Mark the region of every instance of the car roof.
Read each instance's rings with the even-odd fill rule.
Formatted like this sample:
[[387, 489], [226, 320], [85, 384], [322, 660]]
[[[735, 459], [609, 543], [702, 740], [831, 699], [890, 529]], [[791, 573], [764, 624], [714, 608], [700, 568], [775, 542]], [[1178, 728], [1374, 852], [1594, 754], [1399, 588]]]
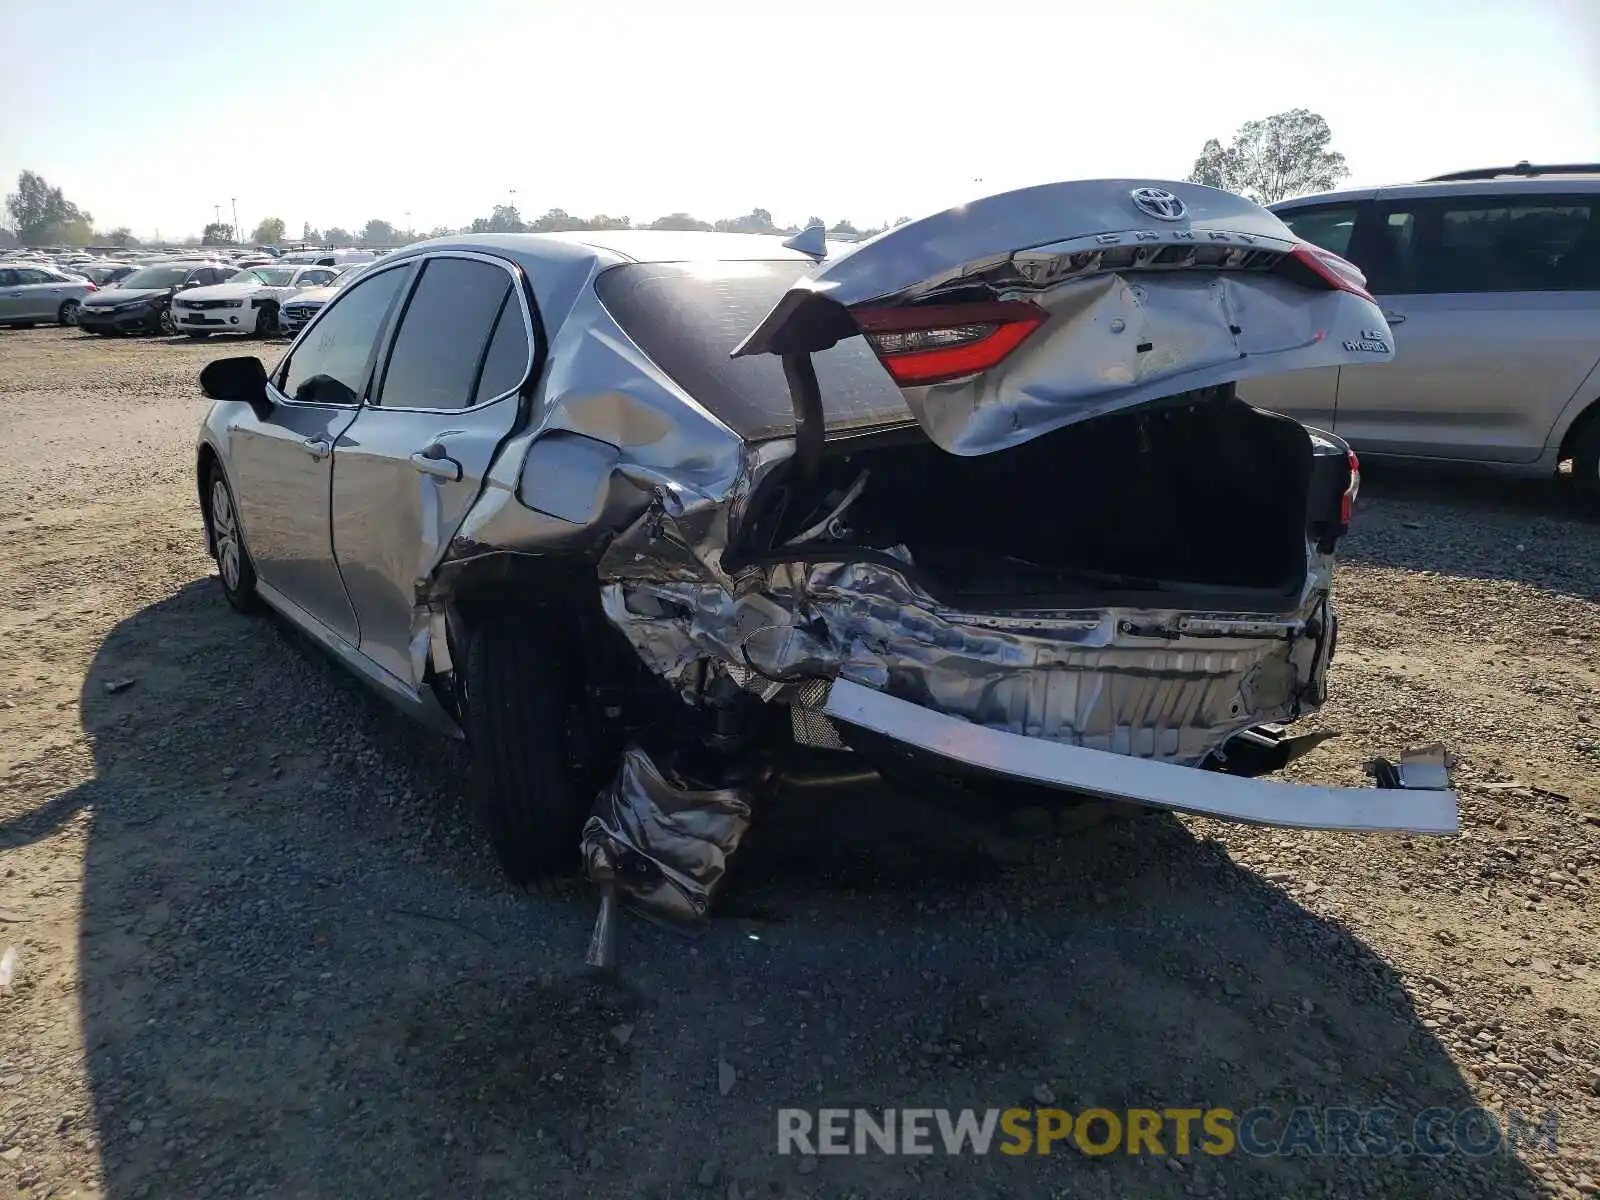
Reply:
[[1447, 197], [1477, 197], [1600, 194], [1600, 173], [1570, 171], [1545, 174], [1520, 175], [1501, 175], [1488, 178], [1460, 179], [1437, 179], [1357, 189], [1345, 189], [1296, 197], [1267, 205], [1269, 211], [1282, 212], [1307, 206], [1380, 199], [1413, 199]]
[[629, 230], [590, 230], [544, 233], [502, 233], [453, 236], [412, 244], [397, 250], [392, 257], [405, 257], [414, 252], [447, 249], [494, 249], [539, 259], [552, 251], [563, 257], [586, 249], [628, 261], [650, 263], [697, 261], [764, 261], [781, 260], [812, 261], [804, 253], [785, 247], [782, 236], [699, 231]]

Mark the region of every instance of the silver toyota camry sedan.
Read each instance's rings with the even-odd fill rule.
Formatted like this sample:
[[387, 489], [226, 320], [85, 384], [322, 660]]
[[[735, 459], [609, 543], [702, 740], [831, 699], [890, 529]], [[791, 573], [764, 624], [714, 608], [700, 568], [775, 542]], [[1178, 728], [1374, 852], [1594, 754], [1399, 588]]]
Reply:
[[522, 882], [581, 868], [612, 895], [671, 919], [699, 920], [769, 782], [800, 761], [855, 759], [901, 781], [1072, 803], [1097, 798], [1283, 826], [1454, 833], [1457, 807], [1437, 748], [1378, 763], [1376, 788], [1297, 786], [1262, 778], [1315, 738], [1286, 728], [1323, 704], [1337, 632], [1330, 579], [1359, 485], [1356, 459], [1337, 438], [1239, 400], [1235, 382], [1280, 371], [1388, 359], [1392, 338], [1358, 271], [1241, 197], [1191, 184], [1103, 179], [1053, 184], [994, 196], [908, 223], [830, 256], [819, 229], [791, 238], [641, 231], [472, 236], [415, 244], [375, 264], [321, 308], [271, 370], [254, 357], [213, 361], [200, 378], [214, 404], [200, 432], [196, 468], [207, 538], [227, 599], [242, 610], [264, 602], [417, 717], [469, 743], [484, 820], [507, 872]]

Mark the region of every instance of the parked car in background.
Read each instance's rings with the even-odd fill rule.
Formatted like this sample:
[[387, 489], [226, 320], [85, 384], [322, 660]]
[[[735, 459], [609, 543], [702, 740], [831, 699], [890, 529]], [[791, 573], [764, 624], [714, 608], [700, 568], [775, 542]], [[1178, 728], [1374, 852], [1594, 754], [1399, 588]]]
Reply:
[[340, 288], [355, 278], [367, 264], [355, 263], [337, 269], [337, 273], [332, 280], [321, 286], [308, 287], [291, 295], [280, 302], [278, 313], [278, 332], [285, 335], [294, 335], [333, 297]]
[[92, 304], [86, 302], [79, 311], [79, 322], [85, 330], [99, 334], [138, 332], [174, 333], [171, 299], [180, 291], [222, 282], [232, 272], [220, 263], [181, 261], [149, 265], [132, 272], [112, 287], [95, 292]]
[[306, 264], [326, 266], [341, 266], [356, 263], [369, 263], [377, 260], [378, 256], [375, 252], [349, 249], [341, 250], [324, 249], [299, 251], [281, 255], [278, 261], [281, 265], [296, 264]]
[[334, 267], [273, 265], [254, 267], [238, 271], [221, 284], [195, 288], [178, 295], [173, 299], [173, 313], [176, 329], [195, 338], [204, 338], [213, 333], [236, 333], [263, 336], [277, 332], [280, 301], [300, 290], [325, 285], [335, 278], [337, 271]]
[[0, 266], [0, 324], [24, 328], [40, 322], [56, 322], [63, 325], [78, 324], [82, 302], [97, 290], [96, 284], [85, 278], [72, 276], [55, 268], [14, 260]]
[[808, 241], [736, 234], [630, 231], [464, 236], [412, 245], [364, 269], [315, 316], [271, 371], [255, 356], [213, 361], [200, 378], [214, 405], [198, 436], [195, 484], [225, 597], [241, 609], [264, 600], [412, 714], [467, 739], [478, 799], [506, 870], [520, 881], [578, 868], [662, 916], [698, 917], [775, 763], [848, 751], [896, 778], [1022, 789], [1033, 804], [1087, 795], [1275, 825], [1454, 833], [1459, 823], [1442, 756], [1393, 772], [1392, 793], [1241, 778], [1283, 765], [1283, 723], [1313, 714], [1325, 699], [1337, 625], [1329, 589], [1360, 477], [1339, 439], [1238, 400], [1237, 379], [1389, 356], [1360, 346], [1390, 335], [1354, 269], [1243, 198], [1192, 184], [1099, 179], [1029, 187], [909, 222], [827, 259]]
[[98, 287], [102, 288], [112, 286], [138, 268], [137, 264], [127, 263], [111, 262], [86, 268], [84, 273], [88, 279]]
[[1251, 402], [1333, 430], [1361, 454], [1477, 464], [1507, 472], [1546, 476], [1570, 459], [1573, 480], [1588, 497], [1600, 503], [1600, 164], [1541, 166], [1521, 165], [1463, 171], [1417, 183], [1299, 197], [1271, 208], [1300, 237], [1349, 259], [1362, 270], [1393, 331], [1393, 363], [1345, 364], [1250, 381], [1241, 390]]

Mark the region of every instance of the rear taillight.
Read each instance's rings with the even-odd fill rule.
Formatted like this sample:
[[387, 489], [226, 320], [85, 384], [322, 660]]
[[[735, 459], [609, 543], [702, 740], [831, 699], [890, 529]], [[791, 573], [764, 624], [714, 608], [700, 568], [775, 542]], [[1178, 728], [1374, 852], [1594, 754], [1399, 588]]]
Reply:
[[854, 320], [895, 382], [903, 386], [926, 385], [980, 373], [998, 365], [1044, 322], [1047, 313], [1029, 302], [999, 302], [938, 306], [853, 309]]
[[1340, 523], [1347, 528], [1351, 522], [1360, 486], [1360, 470], [1358, 458], [1354, 451], [1348, 451], [1349, 481], [1341, 498], [1340, 509]]
[[92, 282], [86, 282], [86, 290], [91, 292], [99, 290], [96, 284]]
[[1287, 261], [1305, 268], [1313, 276], [1331, 289], [1348, 292], [1370, 301], [1375, 299], [1368, 290], [1366, 277], [1354, 264], [1336, 254], [1308, 243], [1301, 243], [1289, 255]]

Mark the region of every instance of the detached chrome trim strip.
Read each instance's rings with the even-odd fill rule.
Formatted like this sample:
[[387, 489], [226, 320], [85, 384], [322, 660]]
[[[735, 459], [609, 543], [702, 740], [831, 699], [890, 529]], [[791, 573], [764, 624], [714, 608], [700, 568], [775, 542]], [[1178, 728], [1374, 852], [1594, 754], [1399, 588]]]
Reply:
[[832, 719], [890, 737], [943, 758], [1009, 778], [1143, 805], [1256, 824], [1293, 828], [1451, 835], [1459, 833], [1458, 798], [1447, 789], [1346, 788], [1300, 785], [1246, 778], [1046, 741], [976, 725], [842, 679], [832, 682], [823, 712]]

